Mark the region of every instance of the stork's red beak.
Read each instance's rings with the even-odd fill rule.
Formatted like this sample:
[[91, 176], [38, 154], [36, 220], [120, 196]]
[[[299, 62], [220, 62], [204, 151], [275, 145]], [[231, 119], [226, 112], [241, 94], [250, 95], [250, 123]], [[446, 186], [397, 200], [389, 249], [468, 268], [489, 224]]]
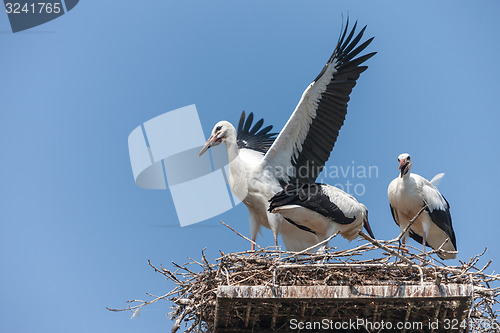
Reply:
[[405, 172], [407, 167], [409, 163], [409, 162], [404, 159], [400, 161], [399, 170], [400, 168], [400, 176], [402, 179], [403, 175], [407, 172]]
[[211, 135], [205, 144], [202, 148], [198, 155], [198, 157], [202, 156], [208, 149], [214, 145], [214, 143], [217, 139], [218, 138], [214, 135]]

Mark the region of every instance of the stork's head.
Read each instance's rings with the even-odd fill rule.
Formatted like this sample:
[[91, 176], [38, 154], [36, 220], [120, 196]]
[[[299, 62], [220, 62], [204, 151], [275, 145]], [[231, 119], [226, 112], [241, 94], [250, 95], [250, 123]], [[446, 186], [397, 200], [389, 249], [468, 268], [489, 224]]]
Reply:
[[412, 165], [411, 162], [411, 156], [407, 153], [403, 153], [398, 156], [399, 168], [400, 172], [400, 176], [401, 178], [405, 175], [409, 173]]
[[232, 124], [226, 121], [219, 121], [214, 127], [212, 131], [211, 135], [199, 153], [198, 157], [202, 155], [210, 148], [216, 146], [225, 141], [229, 135], [235, 131], [235, 130]]

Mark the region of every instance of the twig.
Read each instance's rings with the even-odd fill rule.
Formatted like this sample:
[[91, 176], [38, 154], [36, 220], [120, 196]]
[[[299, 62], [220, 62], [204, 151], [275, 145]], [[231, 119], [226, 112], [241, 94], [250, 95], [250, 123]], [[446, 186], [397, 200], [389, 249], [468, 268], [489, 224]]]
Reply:
[[324, 240], [304, 250], [294, 253], [287, 258], [297, 257], [296, 256], [304, 254], [311, 250], [329, 242], [332, 239], [337, 236], [340, 232], [338, 232], [333, 234]]
[[398, 237], [395, 238], [386, 242], [386, 243], [390, 243], [399, 242], [404, 235], [408, 232], [410, 228], [413, 224], [427, 207], [427, 204], [423, 206], [419, 211], [409, 222], [407, 226], [403, 229], [398, 236]]
[[260, 249], [262, 249], [257, 243], [245, 236], [238, 232], [234, 229], [225, 223], [221, 220], [220, 222], [225, 226], [227, 227], [234, 232], [239, 236], [243, 238], [253, 244]]
[[399, 258], [405, 262], [411, 265], [414, 265], [415, 263], [391, 249], [386, 246], [382, 245], [381, 243], [367, 235], [362, 231], [361, 232], [360, 230], [359, 235], [370, 242], [374, 245], [382, 249]]

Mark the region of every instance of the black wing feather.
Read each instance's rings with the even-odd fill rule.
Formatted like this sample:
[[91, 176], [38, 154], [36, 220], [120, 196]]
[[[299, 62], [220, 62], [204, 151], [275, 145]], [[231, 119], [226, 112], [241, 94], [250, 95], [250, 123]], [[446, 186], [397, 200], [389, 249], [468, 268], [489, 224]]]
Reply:
[[273, 127], [271, 125], [261, 129], [264, 123], [264, 119], [261, 119], [255, 123], [253, 127], [252, 126], [253, 121], [254, 117], [253, 113], [250, 113], [247, 118], [244, 110], [240, 117], [237, 134], [237, 140], [238, 148], [240, 149], [244, 148], [254, 150], [262, 153], [266, 153], [273, 143], [276, 137], [277, 133], [269, 133]]
[[273, 126], [271, 125], [269, 126], [268, 126], [261, 130], [259, 133], [263, 134], [267, 134], [268, 132], [272, 130]]
[[270, 199], [270, 205], [269, 212], [273, 211], [275, 208], [287, 205], [298, 205], [316, 212], [340, 224], [349, 224], [355, 221], [355, 217], [350, 218], [345, 216], [341, 209], [326, 196], [325, 196], [321, 190], [323, 184], [315, 183], [310, 184], [304, 184], [300, 186], [290, 185], [286, 186], [283, 191], [278, 193]]
[[264, 121], [262, 120], [264, 119], [259, 119], [261, 120], [257, 121], [250, 131], [250, 132], [255, 133], [262, 127]]
[[290, 219], [285, 217], [284, 219], [293, 225], [300, 229], [304, 231], [309, 232], [316, 235], [316, 232], [313, 230], [303, 225], [297, 223]]
[[243, 128], [244, 133], [245, 132], [249, 132], [251, 124], [252, 124], [253, 120], [253, 113], [250, 113], [245, 122], [245, 124]]
[[243, 132], [242, 131], [245, 120], [245, 112], [244, 110], [241, 114], [240, 119], [238, 124], [237, 133]]
[[397, 212], [395, 210], [392, 206], [393, 205], [390, 205], [391, 213], [394, 220], [397, 225], [399, 226], [399, 224], [398, 220], [396, 216], [397, 216]]
[[[448, 201], [441, 194], [446, 203], [446, 210], [441, 210], [435, 209], [431, 212], [428, 207], [426, 209], [433, 223], [446, 233], [450, 239], [451, 242], [457, 251], [456, 239], [455, 234], [453, 229], [451, 216], [449, 208], [450, 207]], [[422, 239], [419, 241], [422, 242]]]

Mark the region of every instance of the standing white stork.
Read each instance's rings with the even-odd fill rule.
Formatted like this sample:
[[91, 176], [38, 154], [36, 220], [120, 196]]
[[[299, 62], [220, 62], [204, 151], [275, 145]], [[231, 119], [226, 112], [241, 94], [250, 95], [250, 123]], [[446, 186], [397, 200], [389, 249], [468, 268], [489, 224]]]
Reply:
[[[200, 152], [202, 154], [209, 148], [224, 142], [228, 152], [229, 162], [229, 183], [232, 191], [249, 209], [251, 238], [254, 242], [261, 226], [272, 229], [276, 245], [278, 232], [282, 235], [287, 250], [298, 251], [315, 244], [315, 237], [310, 233], [297, 228], [288, 223], [282, 223], [282, 216], [268, 212], [269, 200], [273, 195], [281, 190], [283, 185], [290, 183], [300, 184], [314, 182], [328, 159], [344, 121], [350, 94], [360, 74], [368, 68], [360, 65], [375, 54], [375, 52], [354, 58], [371, 43], [373, 37], [358, 45], [365, 30], [366, 26], [354, 37], [357, 22], [347, 36], [349, 21], [342, 31], [334, 51], [320, 73], [304, 92], [295, 110], [283, 129], [265, 154], [249, 154], [238, 147], [236, 130], [228, 121], [218, 122], [213, 129], [211, 135]], [[255, 143], [260, 139], [254, 137]]]
[[[412, 165], [410, 154], [404, 153], [398, 156], [400, 175], [390, 183], [388, 190], [388, 194], [392, 215], [396, 223], [400, 226], [401, 232], [407, 227], [412, 218], [413, 219], [426, 204], [426, 208], [412, 225], [409, 230], [410, 237], [422, 244], [425, 253], [425, 245], [437, 250], [444, 243], [446, 244], [441, 248], [446, 251], [457, 251], [456, 240], [453, 228], [448, 202], [435, 186], [441, 179], [444, 174], [439, 174], [430, 182], [426, 179], [416, 174], [410, 172]], [[441, 252], [437, 255], [442, 259], [454, 259], [457, 255], [453, 253]], [[402, 237], [403, 244], [405, 244], [408, 233]]]
[[[360, 203], [352, 196], [334, 186], [318, 183], [312, 183], [310, 184], [304, 184], [300, 186], [288, 185], [280, 192], [271, 198], [269, 211], [273, 213], [278, 213], [282, 215], [284, 219], [299, 228], [310, 232], [316, 235], [318, 242], [328, 239], [332, 235], [339, 232], [341, 236], [350, 241], [356, 238], [364, 226], [371, 237], [375, 239], [368, 221], [368, 211], [366, 207]], [[329, 244], [325, 243], [320, 250], [324, 248]]]

